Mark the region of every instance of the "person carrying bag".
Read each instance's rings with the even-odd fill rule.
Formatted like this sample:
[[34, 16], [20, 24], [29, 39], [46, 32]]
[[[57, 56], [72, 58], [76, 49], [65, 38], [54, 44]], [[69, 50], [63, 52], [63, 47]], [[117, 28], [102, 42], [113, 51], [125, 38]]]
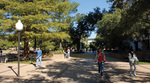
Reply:
[[[128, 57], [129, 59], [130, 71], [130, 75], [133, 76], [133, 75], [136, 76], [136, 63], [139, 62], [139, 61], [136, 55], [132, 49], [131, 50]], [[132, 71], [132, 66], [134, 66], [134, 71]]]

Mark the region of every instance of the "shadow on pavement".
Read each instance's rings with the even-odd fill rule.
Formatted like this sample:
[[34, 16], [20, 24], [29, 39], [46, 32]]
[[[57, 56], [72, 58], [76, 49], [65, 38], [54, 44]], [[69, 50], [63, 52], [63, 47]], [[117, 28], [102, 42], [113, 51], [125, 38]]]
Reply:
[[150, 73], [138, 72], [137, 71], [137, 76], [130, 76], [129, 70], [123, 69], [118, 69], [117, 66], [114, 65], [109, 63], [106, 63], [105, 66], [106, 71], [105, 69], [105, 71], [108, 77], [107, 78], [108, 80], [109, 78], [111, 82], [120, 82], [118, 81], [123, 82], [133, 82], [131, 83], [138, 82], [142, 83], [145, 82], [150, 82]]
[[17, 76], [19, 75], [16, 73], [12, 67], [13, 66], [8, 66], [8, 68], [10, 68], [16, 75]]
[[[112, 58], [107, 57], [106, 60], [107, 58], [108, 63], [105, 63], [104, 68], [104, 78], [100, 78], [100, 74], [99, 76], [97, 69], [98, 71], [97, 63], [94, 62], [94, 59], [86, 58], [75, 58], [69, 59], [69, 62], [62, 61], [58, 62], [59, 61], [55, 62], [54, 60], [54, 62], [43, 67], [37, 67], [35, 70], [27, 72], [30, 73], [30, 77], [29, 79], [13, 78], [13, 79], [6, 77], [8, 78], [1, 77], [0, 75], [0, 83], [1, 81], [5, 82], [5, 80], [11, 80], [15, 83], [15, 82], [26, 83], [70, 83], [74, 82], [81, 83], [107, 83], [124, 82], [149, 82], [150, 80], [150, 73], [138, 72], [136, 77], [131, 77], [129, 74], [129, 70], [125, 69], [118, 69], [116, 65], [114, 64], [116, 60]], [[122, 66], [125, 67], [127, 66]]]
[[[87, 83], [97, 83], [102, 82], [106, 83], [108, 82], [107, 80], [103, 78], [100, 81], [100, 77], [97, 72], [97, 64], [95, 64], [93, 59], [87, 59], [79, 58], [81, 59], [77, 58], [79, 59], [74, 59], [70, 60], [70, 63], [63, 63], [59, 62], [54, 64], [56, 65], [47, 65], [47, 66], [49, 69], [48, 76], [54, 76], [53, 78], [53, 82], [59, 82], [63, 83], [63, 81], [66, 82], [72, 82]], [[56, 71], [52, 71], [53, 69], [57, 69]], [[58, 70], [60, 72], [55, 72]]]
[[[23, 79], [16, 77], [9, 77], [11, 78], [8, 77], [4, 78], [6, 77], [1, 77], [0, 75], [0, 82], [6, 83], [5, 82], [5, 80], [7, 80], [7, 83], [12, 83], [12, 82], [15, 83], [49, 83], [51, 82], [47, 79], [45, 79], [45, 77], [38, 75], [32, 75], [34, 76], [30, 79]], [[9, 82], [8, 81], [9, 79], [11, 81]]]

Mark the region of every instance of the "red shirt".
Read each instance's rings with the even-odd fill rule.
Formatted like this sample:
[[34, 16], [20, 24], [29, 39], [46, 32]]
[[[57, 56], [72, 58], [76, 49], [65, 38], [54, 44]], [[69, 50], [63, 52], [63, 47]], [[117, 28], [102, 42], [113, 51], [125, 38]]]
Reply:
[[102, 62], [103, 61], [102, 56], [100, 53], [98, 56], [98, 62]]

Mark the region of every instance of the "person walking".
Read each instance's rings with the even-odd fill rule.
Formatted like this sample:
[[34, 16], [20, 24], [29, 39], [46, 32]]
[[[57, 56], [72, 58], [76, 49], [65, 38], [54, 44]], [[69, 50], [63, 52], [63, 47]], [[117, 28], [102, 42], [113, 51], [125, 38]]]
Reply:
[[40, 66], [42, 66], [42, 51], [39, 46], [34, 52], [38, 53], [37, 54], [36, 61], [36, 67], [38, 66], [38, 62], [40, 59]]
[[95, 62], [99, 61], [98, 62], [98, 71], [101, 76], [102, 79], [103, 75], [104, 69], [103, 71], [104, 66], [104, 62], [106, 62], [105, 55], [102, 50], [103, 49], [99, 48], [98, 51], [97, 55], [96, 53]]
[[[130, 71], [130, 75], [133, 76], [133, 75], [136, 76], [136, 62], [140, 62], [139, 61], [136, 55], [132, 49], [131, 49], [128, 57], [129, 59]], [[134, 66], [134, 71], [132, 71], [132, 66]]]
[[65, 58], [67, 58], [66, 48], [63, 49], [64, 57]]
[[2, 62], [2, 49], [0, 49], [0, 62]]
[[67, 58], [70, 58], [70, 48], [68, 46], [67, 53]]
[[2, 57], [2, 49], [0, 49], [0, 54]]

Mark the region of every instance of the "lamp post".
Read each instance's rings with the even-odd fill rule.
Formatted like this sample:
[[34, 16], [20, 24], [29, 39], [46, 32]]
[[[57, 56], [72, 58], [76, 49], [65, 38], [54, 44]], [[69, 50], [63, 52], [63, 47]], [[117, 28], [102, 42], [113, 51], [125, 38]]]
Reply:
[[23, 28], [23, 23], [22, 25], [21, 20], [18, 20], [18, 21], [15, 26], [18, 32], [18, 78], [20, 75], [20, 32]]

